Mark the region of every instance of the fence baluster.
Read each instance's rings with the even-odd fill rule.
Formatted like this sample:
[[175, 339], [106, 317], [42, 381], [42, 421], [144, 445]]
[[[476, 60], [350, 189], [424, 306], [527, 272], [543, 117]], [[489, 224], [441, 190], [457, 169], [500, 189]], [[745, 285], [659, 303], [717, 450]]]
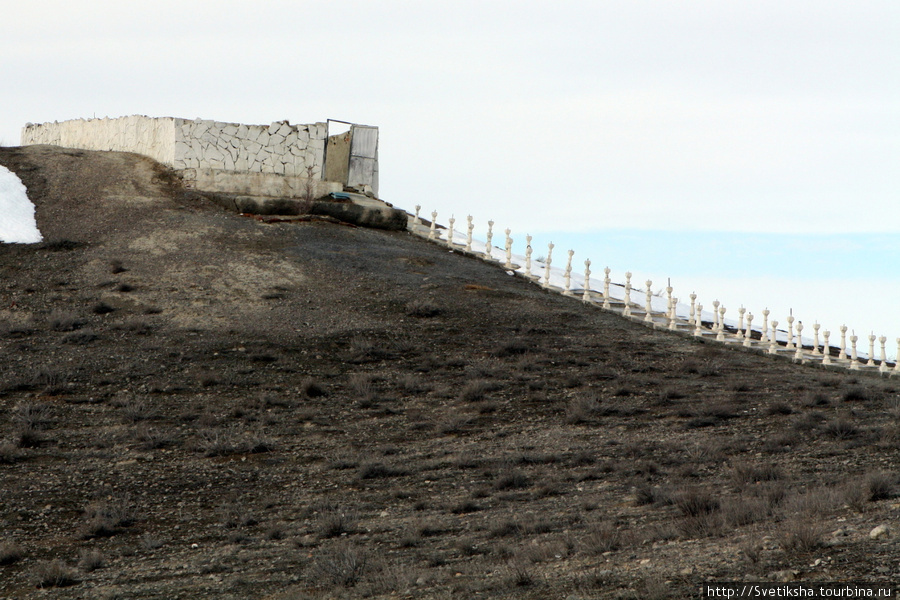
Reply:
[[702, 337], [702, 304], [697, 304], [697, 309], [695, 313], [695, 327], [693, 335], [697, 337]]
[[590, 290], [590, 277], [591, 273], [590, 268], [591, 263], [590, 259], [586, 259], [584, 265], [585, 263], [584, 281], [583, 290], [583, 294], [582, 298], [583, 302], [587, 303], [591, 301]]
[[438, 214], [436, 210], [431, 213], [432, 218], [429, 230], [429, 234], [428, 239], [433, 240], [435, 239], [436, 227], [436, 219]]
[[752, 313], [748, 313], [746, 319], [747, 319], [746, 326], [746, 330], [744, 339], [743, 344], [744, 347], [751, 347], [752, 337], [752, 322], [754, 317]]
[[794, 349], [793, 336], [793, 324], [794, 318], [792, 314], [792, 308], [788, 317], [787, 316], [788, 329], [787, 333], [788, 335], [786, 349]]
[[454, 226], [455, 222], [455, 219], [452, 215], [448, 222], [448, 231], [447, 246], [451, 248], [453, 247]]
[[869, 356], [866, 366], [875, 366], [874, 354], [875, 352], [875, 343], [876, 337], [872, 331], [868, 337], [869, 341]]
[[695, 309], [695, 305], [697, 297], [696, 293], [692, 292], [690, 295], [691, 305], [690, 303], [689, 321], [688, 321], [690, 325], [695, 325], [694, 321], [696, 313]]
[[533, 249], [531, 243], [533, 238], [530, 234], [526, 236], [526, 242], [527, 244], [525, 254], [525, 269], [527, 277], [531, 278], [533, 277], [532, 270], [532, 258]]
[[565, 286], [563, 292], [563, 294], [568, 296], [572, 295], [571, 288], [571, 282], [572, 260], [574, 254], [574, 250], [568, 250], [568, 257], [564, 273], [564, 278]]
[[777, 330], [778, 320], [772, 320], [771, 323], [772, 333], [769, 341], [769, 345], [768, 354], [777, 354]]
[[552, 253], [554, 245], [551, 241], [548, 245], [548, 254], [545, 263], [544, 285], [545, 289], [550, 287], [550, 277], [552, 258]]
[[625, 296], [624, 300], [625, 306], [623, 312], [623, 316], [630, 316], [631, 314], [630, 303], [631, 305], [631, 280], [632, 274], [630, 271], [626, 273]]
[[652, 284], [652, 281], [648, 279], [645, 283], [646, 283], [646, 295], [645, 310], [646, 312], [644, 320], [646, 322], [652, 322], [652, 292], [651, 288]]
[[797, 340], [796, 351], [794, 357], [795, 360], [802, 361], [803, 359], [802, 344], [802, 332], [803, 328], [802, 321], [798, 321], [796, 328], [797, 328]]
[[608, 267], [604, 267], [604, 289], [603, 294], [604, 300], [602, 306], [605, 309], [610, 309], [611, 305], [609, 300], [610, 292], [610, 286], [611, 282], [610, 275], [611, 269]]

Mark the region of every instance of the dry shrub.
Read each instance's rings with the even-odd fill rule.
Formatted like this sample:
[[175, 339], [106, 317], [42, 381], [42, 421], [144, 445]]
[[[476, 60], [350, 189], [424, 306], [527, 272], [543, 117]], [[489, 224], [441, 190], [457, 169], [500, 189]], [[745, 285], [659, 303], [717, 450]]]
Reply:
[[624, 535], [614, 523], [604, 521], [591, 528], [590, 532], [585, 537], [582, 542], [585, 552], [592, 555], [600, 555], [606, 552], [613, 552], [622, 548], [624, 544]]
[[804, 519], [792, 519], [780, 530], [779, 542], [782, 548], [787, 552], [791, 552], [806, 553], [814, 551], [822, 546], [822, 539], [824, 532], [824, 528], [822, 524], [816, 521]]
[[319, 517], [317, 526], [320, 537], [325, 538], [331, 538], [355, 532], [358, 526], [358, 517], [355, 511], [343, 510], [337, 507], [327, 506], [321, 510]]
[[481, 401], [485, 399], [486, 394], [490, 391], [491, 387], [487, 381], [478, 380], [467, 383], [460, 392], [458, 399], [458, 401], [471, 403]]
[[320, 578], [333, 586], [346, 587], [353, 587], [359, 582], [366, 571], [369, 560], [368, 552], [364, 549], [350, 543], [341, 544], [326, 552], [321, 553], [313, 566], [313, 570]]
[[422, 318], [430, 318], [440, 315], [442, 311], [440, 307], [432, 301], [427, 299], [410, 301], [405, 308], [407, 316]]
[[79, 552], [79, 567], [82, 571], [89, 572], [105, 567], [107, 563], [104, 555], [100, 552], [95, 550], [81, 549]]
[[123, 498], [112, 502], [96, 502], [87, 506], [84, 511], [85, 522], [79, 527], [79, 537], [86, 539], [101, 537], [109, 537], [119, 532], [123, 528], [134, 524], [135, 518], [127, 498]]
[[768, 481], [774, 481], [782, 479], [785, 476], [778, 466], [771, 463], [756, 464], [743, 462], [734, 465], [731, 472], [732, 479], [737, 486], [743, 486], [747, 484]]
[[18, 544], [14, 542], [0, 542], [0, 566], [4, 566], [13, 564], [24, 558], [25, 554], [24, 549]]
[[687, 517], [696, 517], [715, 513], [719, 511], [721, 507], [719, 499], [712, 495], [709, 491], [698, 488], [689, 488], [673, 494], [673, 504]]
[[65, 587], [73, 585], [79, 582], [76, 571], [60, 560], [53, 560], [51, 561], [42, 561], [36, 564], [33, 572], [36, 580], [36, 584], [38, 588]]
[[592, 394], [581, 394], [568, 403], [565, 420], [567, 424], [578, 424], [590, 422], [593, 419], [602, 411], [602, 407], [596, 396]]

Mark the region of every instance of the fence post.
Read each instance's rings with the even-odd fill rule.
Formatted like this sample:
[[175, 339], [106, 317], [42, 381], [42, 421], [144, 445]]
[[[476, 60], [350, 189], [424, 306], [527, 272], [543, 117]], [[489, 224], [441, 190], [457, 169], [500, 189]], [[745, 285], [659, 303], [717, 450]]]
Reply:
[[531, 278], [533, 277], [531, 267], [532, 267], [531, 260], [533, 249], [531, 245], [532, 237], [530, 234], [526, 236], [526, 242], [527, 244], [525, 254], [525, 269], [527, 277]]
[[584, 265], [585, 263], [584, 281], [583, 290], [583, 294], [582, 298], [583, 302], [588, 303], [591, 301], [590, 290], [590, 277], [591, 273], [590, 268], [591, 263], [590, 259], [586, 259]]
[[824, 338], [823, 355], [822, 364], [829, 365], [831, 364], [830, 349], [830, 344], [829, 340], [830, 336], [830, 331], [826, 329], [823, 333]]
[[[610, 289], [610, 282], [611, 284], [610, 275], [611, 270], [609, 267], [605, 267], [604, 271], [605, 275], [604, 282], [604, 299], [602, 307], [606, 309], [610, 309], [611, 305], [609, 301]], [[900, 343], [900, 339], [898, 339], [898, 343]]]
[[467, 215], [467, 234], [466, 251], [471, 253], [472, 249], [473, 233], [474, 228], [473, 219], [472, 215]]
[[752, 322], [754, 317], [752, 313], [748, 313], [747, 318], [746, 331], [743, 343], [743, 347], [751, 347], [752, 335]]
[[820, 355], [819, 346], [819, 334], [820, 324], [816, 321], [813, 326], [814, 330], [814, 334], [813, 355]]
[[718, 310], [719, 310], [719, 319], [718, 332], [716, 338], [717, 341], [725, 341], [725, 335], [724, 316], [726, 312], [726, 308], [724, 306], [720, 306]]
[[413, 221], [413, 225], [419, 225], [421, 222], [420, 216], [419, 214], [421, 209], [421, 205], [415, 205], [415, 215]]
[[492, 238], [493, 234], [492, 229], [494, 224], [494, 220], [488, 220], [488, 229], [487, 233], [486, 246], [484, 254], [484, 257], [489, 260], [492, 259]]
[[746, 310], [742, 305], [738, 311], [739, 315], [739, 319], [736, 337], [740, 339], [744, 338], [743, 327], [744, 321], [744, 317]]
[[545, 289], [550, 287], [550, 276], [552, 260], [552, 253], [554, 245], [551, 241], [548, 245], [548, 254], [545, 263], [544, 285]]
[[645, 310], [646, 312], [644, 320], [646, 322], [652, 322], [652, 318], [651, 314], [652, 310], [652, 292], [651, 288], [652, 284], [652, 281], [648, 279], [645, 283], [646, 283], [646, 295]]
[[900, 373], [900, 336], [896, 340], [898, 345], [897, 348], [897, 354], [895, 358], [895, 366], [893, 370], [894, 373]]
[[448, 222], [448, 233], [447, 246], [451, 248], [453, 247], [454, 226], [455, 222], [455, 219], [452, 215]]
[[847, 359], [846, 348], [846, 333], [848, 328], [845, 324], [840, 327], [841, 337], [841, 346], [839, 355], [839, 359]]
[[777, 330], [778, 320], [772, 320], [771, 323], [772, 330], [772, 334], [769, 341], [769, 345], [768, 354], [777, 354]]
[[667, 281], [667, 285], [666, 290], [667, 294], [666, 315], [666, 319], [669, 320], [671, 319], [670, 314], [672, 312], [673, 302], [673, 297], [672, 295], [673, 289], [671, 285], [671, 280], [670, 277]]
[[859, 370], [859, 365], [857, 361], [858, 357], [857, 350], [857, 343], [858, 337], [855, 333], [850, 336], [851, 346], [851, 361], [850, 370]]
[[695, 313], [695, 327], [693, 335], [697, 337], [702, 337], [702, 304], [698, 304], [697, 309]]
[[802, 362], [803, 357], [802, 348], [802, 332], [803, 328], [802, 321], [798, 321], [797, 326], [797, 344], [794, 359]]
[[626, 273], [625, 295], [624, 299], [625, 305], [623, 312], [623, 316], [630, 316], [631, 314], [630, 306], [631, 302], [631, 280], [632, 274], [630, 271]]
[[571, 288], [571, 282], [572, 260], [574, 254], [574, 250], [568, 250], [568, 257], [564, 274], [565, 287], [563, 293], [563, 294], [568, 296], [572, 295]]
[[869, 357], [866, 366], [874, 366], [875, 364], [874, 356], [875, 350], [875, 343], [876, 337], [872, 331], [868, 337], [869, 341]]
[[794, 349], [793, 336], [793, 324], [794, 318], [792, 314], [792, 308], [788, 317], [787, 316], [788, 328], [788, 337], [786, 347], [786, 349]]
[[770, 313], [769, 309], [767, 308], [762, 311], [764, 320], [763, 321], [763, 325], [761, 331], [761, 342], [764, 343], [769, 341], [768, 336], [768, 317]]
[[678, 298], [672, 298], [672, 306], [669, 312], [668, 316], [669, 320], [668, 329], [671, 330], [677, 330], [676, 317], [677, 317], [676, 310]]
[[430, 226], [428, 240], [435, 240], [436, 226], [436, 219], [438, 214], [437, 211], [432, 211], [432, 218]]
[[690, 295], [691, 304], [690, 305], [689, 320], [689, 324], [694, 325], [695, 323], [694, 321], [696, 313], [695, 309], [695, 305], [697, 297], [696, 293], [692, 292]]
[[887, 364], [886, 349], [886, 345], [887, 337], [882, 335], [879, 339], [881, 351], [881, 355], [880, 364], [879, 370], [882, 374], [888, 372]]
[[505, 241], [505, 245], [506, 257], [505, 268], [512, 269], [513, 267], [511, 260], [512, 256], [512, 249], [513, 239], [510, 237], [511, 231], [508, 227], [505, 231], [506, 240]]

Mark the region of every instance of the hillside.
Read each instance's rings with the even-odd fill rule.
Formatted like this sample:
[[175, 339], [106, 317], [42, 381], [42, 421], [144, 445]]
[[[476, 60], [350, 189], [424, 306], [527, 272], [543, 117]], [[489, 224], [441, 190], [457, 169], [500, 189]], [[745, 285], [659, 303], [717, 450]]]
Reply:
[[[409, 235], [322, 222], [268, 223], [226, 212], [201, 195], [186, 191], [168, 170], [138, 155], [32, 147], [0, 149], [0, 160], [28, 186], [45, 243], [0, 246], [0, 597], [76, 598], [650, 598], [689, 598], [705, 581], [888, 581], [900, 578], [897, 514], [900, 405], [895, 381], [818, 370], [654, 331]], [[869, 532], [885, 523], [890, 531], [872, 538]]]

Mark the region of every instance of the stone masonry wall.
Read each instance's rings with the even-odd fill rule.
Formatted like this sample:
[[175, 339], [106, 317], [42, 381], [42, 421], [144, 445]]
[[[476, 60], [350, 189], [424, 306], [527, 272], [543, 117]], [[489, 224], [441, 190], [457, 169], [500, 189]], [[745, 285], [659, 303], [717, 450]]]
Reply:
[[292, 125], [285, 121], [264, 125], [249, 125], [199, 120], [174, 119], [174, 153], [172, 167], [183, 170], [203, 169], [284, 175], [290, 177], [307, 177], [310, 166], [313, 178], [320, 180], [324, 161], [326, 134], [326, 124]]

